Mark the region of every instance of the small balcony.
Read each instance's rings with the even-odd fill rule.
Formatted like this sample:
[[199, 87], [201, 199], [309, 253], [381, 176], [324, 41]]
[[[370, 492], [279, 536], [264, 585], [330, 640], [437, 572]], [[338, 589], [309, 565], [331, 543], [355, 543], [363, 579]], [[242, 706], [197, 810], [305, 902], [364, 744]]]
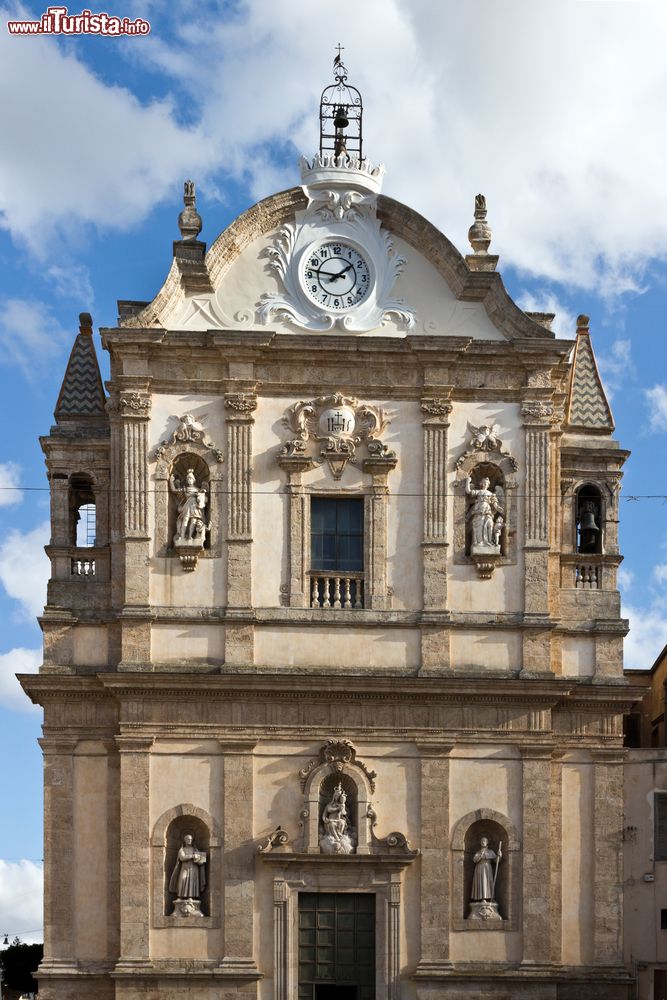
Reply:
[[310, 608], [357, 609], [364, 609], [364, 576], [363, 572], [346, 573], [338, 571], [329, 575], [324, 571], [313, 570], [309, 572], [310, 586]]
[[612, 591], [616, 589], [616, 575], [619, 563], [623, 560], [619, 554], [592, 554], [574, 553], [561, 555], [561, 587], [565, 589], [575, 589], [581, 591]]
[[83, 557], [77, 556], [70, 559], [71, 576], [81, 578], [94, 578], [96, 575], [96, 559], [91, 557]]

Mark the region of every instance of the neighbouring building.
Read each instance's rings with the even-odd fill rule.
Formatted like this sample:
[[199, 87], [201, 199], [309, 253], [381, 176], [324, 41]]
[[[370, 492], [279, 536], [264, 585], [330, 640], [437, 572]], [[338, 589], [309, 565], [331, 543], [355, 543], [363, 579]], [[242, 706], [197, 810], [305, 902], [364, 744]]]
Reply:
[[623, 948], [623, 718], [640, 694], [622, 673], [623, 622], [616, 585], [620, 479], [624, 460], [595, 363], [587, 316], [580, 316], [571, 340], [554, 336], [551, 315], [524, 312], [511, 300], [496, 269], [485, 199], [477, 195], [466, 258], [427, 219], [381, 193], [384, 169], [364, 158], [361, 101], [340, 63], [320, 107], [320, 150], [301, 164], [301, 184], [250, 207], [205, 250], [192, 182], [187, 183], [170, 273], [152, 302], [120, 302], [118, 327], [100, 330], [112, 367], [106, 394], [100, 378], [89, 315], [82, 314], [49, 434], [42, 440], [51, 490], [51, 578], [43, 618], [44, 666], [21, 682], [45, 713], [45, 954], [39, 988], [44, 1000], [446, 1000], [629, 1000], [634, 987]]
[[665, 682], [667, 678], [667, 647], [665, 647], [649, 671], [625, 671], [629, 680], [648, 682], [648, 690], [626, 718], [625, 813], [623, 832], [624, 852], [624, 890], [625, 956], [628, 967], [637, 980], [637, 1000], [667, 1000], [667, 740], [665, 726]]

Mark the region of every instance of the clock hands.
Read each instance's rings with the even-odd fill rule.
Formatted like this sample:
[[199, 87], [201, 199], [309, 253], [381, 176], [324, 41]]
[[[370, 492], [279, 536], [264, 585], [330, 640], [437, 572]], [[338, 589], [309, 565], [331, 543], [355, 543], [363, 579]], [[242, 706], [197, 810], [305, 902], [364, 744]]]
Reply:
[[353, 267], [352, 263], [348, 263], [342, 270], [336, 273], [332, 274], [325, 271], [324, 273], [327, 278], [329, 283], [337, 280], [345, 274], [349, 270]]
[[325, 269], [323, 264], [317, 271], [318, 277], [326, 279], [328, 283], [335, 281], [342, 277], [348, 270], [353, 269], [353, 263], [348, 263], [344, 268], [336, 272], [331, 272]]

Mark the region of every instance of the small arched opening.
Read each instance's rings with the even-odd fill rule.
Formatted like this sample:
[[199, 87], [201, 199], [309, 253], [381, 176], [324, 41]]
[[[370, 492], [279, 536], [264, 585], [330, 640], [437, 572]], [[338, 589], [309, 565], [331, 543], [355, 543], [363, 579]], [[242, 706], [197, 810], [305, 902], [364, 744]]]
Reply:
[[600, 554], [603, 550], [603, 504], [601, 490], [596, 485], [586, 483], [579, 488], [576, 495], [576, 552], [583, 554]]
[[77, 547], [94, 547], [96, 543], [96, 502], [92, 478], [85, 474], [77, 474], [71, 476], [69, 482], [69, 545]]

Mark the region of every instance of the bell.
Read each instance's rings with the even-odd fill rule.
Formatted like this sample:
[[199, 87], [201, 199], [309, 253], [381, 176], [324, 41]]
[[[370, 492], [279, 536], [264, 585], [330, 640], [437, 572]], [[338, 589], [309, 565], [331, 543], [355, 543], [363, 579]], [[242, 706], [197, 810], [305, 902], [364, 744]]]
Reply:
[[346, 112], [346, 107], [343, 105], [339, 105], [336, 110], [333, 122], [334, 126], [337, 130], [341, 130], [347, 128], [349, 121]]
[[582, 513], [580, 521], [580, 532], [597, 532], [600, 530], [595, 521], [595, 512], [592, 506], [586, 508]]
[[578, 551], [582, 553], [594, 553], [598, 551], [598, 538], [600, 530], [595, 520], [596, 508], [591, 501], [583, 503], [579, 520], [579, 538]]
[[600, 530], [595, 522], [595, 513], [591, 510], [586, 510], [582, 515], [579, 524], [579, 531], [598, 531]]

